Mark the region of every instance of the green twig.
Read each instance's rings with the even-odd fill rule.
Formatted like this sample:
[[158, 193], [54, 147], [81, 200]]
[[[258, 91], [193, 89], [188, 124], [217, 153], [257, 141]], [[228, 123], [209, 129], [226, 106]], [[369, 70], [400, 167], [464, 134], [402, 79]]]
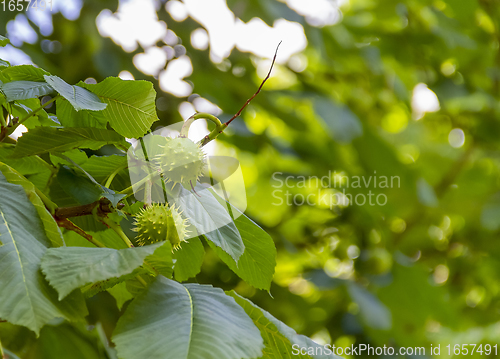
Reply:
[[7, 358], [6, 357], [4, 353], [1, 341], [0, 342], [0, 357], [3, 359]]

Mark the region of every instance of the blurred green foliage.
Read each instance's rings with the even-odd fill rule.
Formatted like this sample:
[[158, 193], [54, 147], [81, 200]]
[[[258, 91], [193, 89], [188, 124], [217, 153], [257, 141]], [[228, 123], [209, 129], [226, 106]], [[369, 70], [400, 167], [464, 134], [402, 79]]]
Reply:
[[[218, 140], [223, 147], [233, 149], [241, 162], [247, 188], [248, 206], [246, 213], [271, 234], [278, 249], [278, 263], [270, 296], [243, 283], [208, 247], [202, 272], [195, 280], [238, 292], [298, 331], [319, 341], [345, 346], [367, 342], [373, 346], [422, 346], [473, 343], [500, 343], [500, 283], [500, 247], [497, 242], [500, 232], [500, 112], [500, 6], [497, 0], [385, 0], [352, 0], [341, 8], [344, 19], [335, 25], [315, 28], [280, 2], [232, 0], [228, 5], [244, 22], [258, 16], [271, 25], [275, 19], [283, 17], [301, 21], [309, 44], [303, 53], [309, 66], [297, 73], [288, 65], [277, 65], [275, 72], [283, 75], [270, 78], [263, 91]], [[131, 57], [143, 49], [128, 53], [96, 31], [95, 18], [104, 7], [116, 12], [117, 1], [86, 1], [76, 22], [67, 20], [60, 13], [53, 15], [54, 31], [47, 39], [62, 43], [61, 53], [43, 53], [40, 43], [45, 37], [38, 31], [38, 43], [21, 46], [35, 63], [72, 84], [93, 76], [98, 82], [125, 69], [137, 78], [152, 81], [158, 93], [158, 127], [181, 121], [177, 107], [183, 100], [161, 91], [157, 80], [136, 70]], [[175, 22], [161, 6], [157, 15], [180, 37], [195, 71], [188, 79], [194, 86], [194, 92], [217, 104], [224, 112], [222, 119], [235, 113], [261, 83], [249, 54], [232, 50], [227, 69], [210, 62], [207, 51], [194, 50], [189, 40], [191, 32], [201, 26], [192, 19]], [[388, 196], [386, 205], [345, 205], [320, 201], [312, 205], [275, 205], [284, 194], [276, 192], [277, 178], [304, 176], [338, 176], [399, 176], [401, 185], [394, 188], [347, 188], [320, 189], [313, 181], [307, 187], [278, 188], [296, 195], [321, 194], [329, 197], [336, 191], [366, 195], [370, 191]], [[110, 296], [103, 294], [90, 300], [91, 320], [103, 322], [99, 330], [110, 333], [119, 313]], [[412, 92], [417, 83], [424, 83], [437, 94], [441, 109], [416, 120], [412, 106]], [[45, 328], [39, 346], [42, 353], [58, 330], [69, 336], [81, 329]], [[462, 147], [451, 147], [448, 136], [453, 128], [461, 128], [466, 138]], [[77, 347], [89, 345], [99, 335], [96, 329], [83, 343], [73, 342]], [[0, 22], [4, 24], [16, 14], [2, 12]], [[237, 77], [229, 69], [245, 68], [245, 76]], [[2, 324], [1, 333], [11, 330]]]

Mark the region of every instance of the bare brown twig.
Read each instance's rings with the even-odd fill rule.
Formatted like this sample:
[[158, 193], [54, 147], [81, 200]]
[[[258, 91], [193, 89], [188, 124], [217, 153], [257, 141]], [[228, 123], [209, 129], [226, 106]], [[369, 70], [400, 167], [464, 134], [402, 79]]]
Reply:
[[234, 119], [238, 117], [245, 108], [260, 92], [264, 84], [269, 78], [275, 62], [279, 47], [281, 45], [282, 41], [280, 41], [276, 48], [276, 49], [272, 62], [271, 66], [267, 75], [262, 82], [257, 90], [252, 97], [250, 97], [237, 113], [226, 122], [225, 123], [226, 126], [230, 124]]

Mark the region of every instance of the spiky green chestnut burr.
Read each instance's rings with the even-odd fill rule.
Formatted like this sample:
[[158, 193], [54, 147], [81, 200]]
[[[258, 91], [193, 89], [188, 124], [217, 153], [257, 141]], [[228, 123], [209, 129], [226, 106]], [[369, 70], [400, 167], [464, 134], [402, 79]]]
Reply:
[[138, 232], [136, 239], [140, 246], [155, 243], [161, 241], [169, 240], [173, 249], [178, 249], [181, 242], [186, 240], [188, 231], [186, 220], [182, 218], [181, 214], [174, 208], [159, 204], [154, 204], [142, 210], [136, 215], [135, 222], [136, 227], [132, 230]]
[[195, 186], [198, 179], [201, 175], [205, 164], [205, 155], [199, 145], [186, 137], [179, 137], [175, 138], [167, 138], [165, 144], [161, 146], [162, 152], [155, 156], [155, 162], [159, 167], [168, 182], [170, 182], [174, 185], [179, 183], [187, 187]]

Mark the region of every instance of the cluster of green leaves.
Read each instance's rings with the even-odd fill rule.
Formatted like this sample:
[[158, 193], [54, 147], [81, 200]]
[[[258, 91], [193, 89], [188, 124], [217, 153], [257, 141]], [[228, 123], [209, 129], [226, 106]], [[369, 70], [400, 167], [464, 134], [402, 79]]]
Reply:
[[[63, 342], [69, 339], [74, 348], [64, 354], [80, 353], [82, 358], [228, 358], [276, 358], [291, 352], [293, 343], [311, 347], [318, 345], [309, 339], [299, 335], [266, 312], [234, 292], [196, 283], [181, 284], [200, 273], [205, 251], [200, 237], [191, 238], [173, 253], [169, 240], [145, 246], [132, 247], [122, 228], [131, 228], [134, 215], [145, 203], [125, 199], [125, 194], [115, 193], [130, 187], [126, 153], [129, 144], [124, 137], [143, 137], [157, 118], [155, 106], [156, 92], [148, 81], [126, 81], [111, 77], [93, 86], [82, 82], [72, 86], [60, 78], [32, 65], [12, 66], [3, 60], [0, 72], [0, 103], [3, 113], [0, 150], [0, 318], [8, 323], [0, 332], [18, 330], [21, 325], [42, 336], [31, 343], [18, 337], [14, 340], [3, 341], [9, 356], [29, 352], [29, 356], [57, 358], [58, 352], [47, 344], [52, 340]], [[275, 268], [276, 249], [270, 236], [249, 218], [242, 214], [227, 225], [204, 235], [204, 239], [225, 264], [252, 287], [269, 291]], [[106, 334], [83, 328], [88, 313], [86, 301], [104, 291], [111, 295], [122, 312], [110, 339], [116, 346], [116, 351], [109, 347]], [[191, 226], [228, 215], [225, 202], [208, 191], [206, 196], [194, 196], [196, 203], [185, 203], [185, 213]], [[107, 201], [113, 213], [64, 218], [57, 217], [59, 207], [80, 206]], [[7, 136], [21, 123], [29, 130], [16, 140]], [[97, 153], [104, 148], [110, 153], [106, 157]], [[60, 327], [71, 328], [67, 333], [61, 332]], [[83, 349], [82, 339], [90, 343]], [[120, 202], [124, 210], [116, 210]]]

